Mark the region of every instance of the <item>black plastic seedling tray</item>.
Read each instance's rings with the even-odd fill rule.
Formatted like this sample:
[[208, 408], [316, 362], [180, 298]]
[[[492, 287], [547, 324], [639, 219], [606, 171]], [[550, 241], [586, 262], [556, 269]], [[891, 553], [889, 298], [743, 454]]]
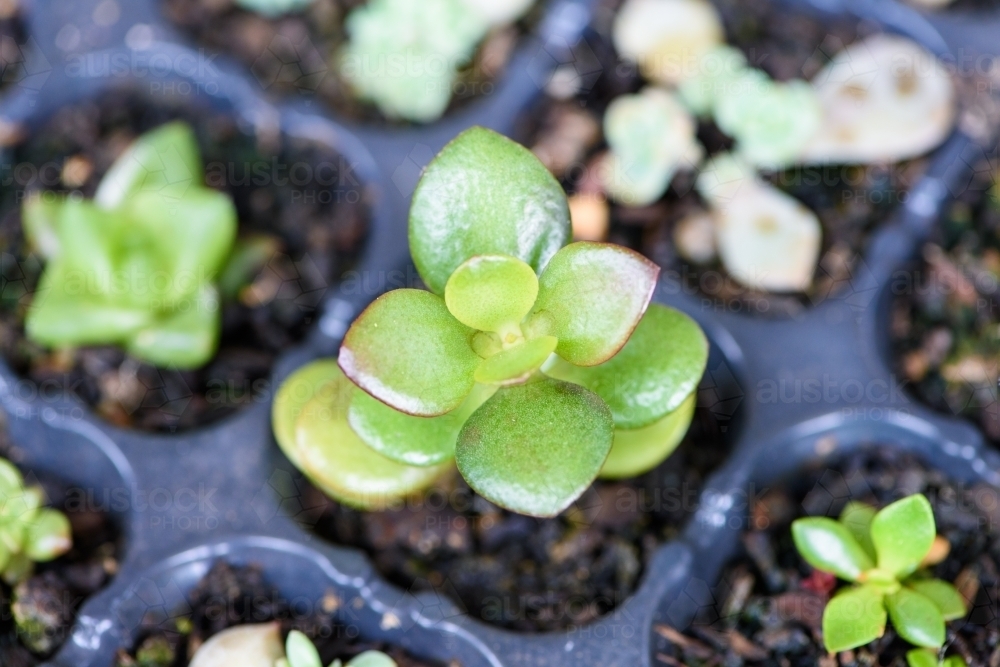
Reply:
[[[25, 468], [54, 472], [117, 514], [126, 542], [120, 570], [111, 585], [84, 605], [70, 639], [49, 664], [64, 667], [109, 667], [117, 649], [132, 647], [142, 620], [167, 619], [184, 609], [186, 595], [216, 559], [260, 564], [267, 579], [288, 599], [315, 602], [331, 591], [343, 602], [339, 614], [367, 638], [386, 640], [422, 657], [474, 667], [651, 666], [660, 639], [652, 630], [659, 621], [683, 627], [705, 599], [724, 562], [734, 553], [747, 511], [746, 490], [771, 485], [811, 463], [873, 442], [911, 450], [954, 477], [1000, 486], [1000, 457], [967, 422], [926, 409], [900, 387], [894, 375], [887, 328], [892, 274], [908, 265], [951, 196], [962, 189], [989, 145], [958, 132], [934, 155], [929, 172], [916, 184], [906, 202], [876, 234], [852, 276], [833, 296], [793, 320], [764, 320], [712, 308], [667, 276], [655, 298], [700, 320], [713, 344], [708, 375], [723, 405], [718, 416], [731, 421], [732, 452], [726, 464], [709, 480], [682, 538], [659, 549], [634, 595], [598, 623], [563, 633], [530, 635], [492, 628], [463, 614], [448, 600], [429, 593], [411, 594], [383, 581], [360, 551], [324, 542], [309, 533], [302, 478], [277, 449], [271, 434], [268, 402], [258, 402], [229, 418], [194, 432], [160, 435], [115, 429], [73, 399], [35, 396], [30, 385], [2, 366], [0, 392]], [[369, 238], [359, 266], [364, 290], [332, 290], [317, 326], [305, 343], [283, 355], [275, 369], [273, 386], [304, 363], [334, 353], [352, 318], [384, 289], [412, 273], [407, 252], [406, 209], [421, 167], [460, 129], [479, 123], [510, 134], [536, 98], [553, 66], [569, 62], [592, 17], [589, 0], [552, 1], [536, 33], [524, 40], [495, 92], [427, 127], [355, 126], [337, 121], [312, 100], [275, 103], [247, 72], [222, 58], [206, 58], [168, 27], [155, 2], [119, 2], [120, 19], [110, 28], [93, 23], [94, 10], [103, 0], [36, 0], [29, 8], [29, 31], [52, 67], [41, 86], [9, 88], [0, 104], [0, 120], [33, 130], [57, 109], [126, 83], [181, 87], [236, 116], [248, 132], [273, 129], [327, 144], [351, 162], [371, 205]], [[931, 19], [894, 2], [796, 2], [800, 11], [849, 12], [911, 36], [945, 59], [957, 47], [954, 33], [946, 41]], [[762, 401], [757, 394], [763, 383], [798, 383], [830, 387], [821, 400]], [[99, 66], [70, 72], [65, 64], [86, 54], [95, 64], [116, 56], [138, 64], [112, 74]], [[79, 29], [83, 46], [67, 53], [56, 48], [57, 35], [70, 23]], [[143, 68], [155, 59], [169, 67]]]

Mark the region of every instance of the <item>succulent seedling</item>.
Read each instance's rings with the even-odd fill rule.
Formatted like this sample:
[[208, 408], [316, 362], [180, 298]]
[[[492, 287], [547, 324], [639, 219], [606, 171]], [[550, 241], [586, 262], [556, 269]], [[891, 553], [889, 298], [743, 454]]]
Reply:
[[888, 617], [901, 638], [918, 647], [938, 649], [945, 643], [945, 622], [963, 617], [967, 613], [965, 600], [951, 584], [928, 576], [919, 570], [931, 552], [936, 536], [934, 516], [928, 498], [918, 494], [895, 502], [879, 511], [860, 503], [849, 503], [838, 520], [822, 517], [810, 517], [796, 520], [792, 525], [793, 539], [800, 554], [813, 567], [854, 583], [836, 594], [826, 605], [822, 622], [824, 642], [829, 652], [839, 652], [867, 644], [883, 635]]
[[66, 516], [57, 510], [43, 507], [44, 494], [41, 488], [36, 486], [26, 486], [22, 474], [9, 462], [0, 458], [0, 576], [9, 584], [14, 585], [30, 576], [36, 563], [48, 562], [67, 552], [72, 545], [71, 528]]
[[269, 17], [276, 17], [304, 10], [313, 4], [314, 0], [236, 0], [236, 4], [245, 9]]
[[939, 658], [938, 651], [925, 648], [911, 650], [907, 652], [906, 657], [908, 667], [968, 667], [966, 661], [960, 656], [953, 655], [943, 658]]
[[442, 115], [450, 102], [459, 69], [469, 63], [478, 45], [491, 28], [513, 21], [533, 4], [524, 0], [507, 0], [488, 2], [480, 0], [372, 0], [351, 12], [344, 25], [350, 38], [341, 57], [341, 72], [360, 98], [371, 101], [389, 118], [421, 122], [433, 121]]
[[23, 207], [24, 228], [30, 243], [47, 261], [25, 323], [28, 338], [49, 348], [115, 343], [134, 356], [157, 365], [191, 368], [205, 364], [216, 351], [220, 327], [219, 295], [213, 280], [230, 254], [238, 225], [235, 208], [228, 196], [205, 187], [199, 150], [191, 129], [183, 123], [168, 123], [140, 137], [122, 154], [103, 178], [93, 200], [34, 196]]
[[[306, 635], [293, 629], [289, 634], [286, 641], [286, 657], [278, 660], [274, 667], [323, 667], [319, 654], [312, 642]], [[396, 667], [395, 661], [384, 653], [377, 651], [365, 651], [344, 664], [341, 660], [335, 659], [328, 667]]]
[[411, 255], [427, 289], [399, 289], [381, 296], [360, 315], [345, 335], [337, 363], [322, 360], [299, 371], [283, 385], [274, 402], [275, 437], [291, 460], [334, 498], [364, 508], [379, 508], [401, 496], [428, 486], [454, 461], [471, 487], [485, 498], [514, 512], [553, 517], [583, 493], [596, 476], [623, 477], [643, 473], [665, 458], [682, 439], [694, 411], [694, 392], [707, 360], [707, 343], [699, 327], [684, 314], [650, 302], [659, 269], [637, 253], [608, 243], [569, 243], [570, 229], [566, 196], [555, 179], [527, 149], [489, 130], [474, 127], [458, 136], [430, 163], [413, 197], [409, 233]]

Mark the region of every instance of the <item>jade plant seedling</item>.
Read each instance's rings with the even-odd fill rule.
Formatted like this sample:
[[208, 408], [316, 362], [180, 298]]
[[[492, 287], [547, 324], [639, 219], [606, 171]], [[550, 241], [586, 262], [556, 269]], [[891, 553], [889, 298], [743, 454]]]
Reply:
[[895, 502], [879, 511], [865, 504], [849, 503], [838, 521], [821, 516], [796, 520], [792, 525], [793, 539], [800, 554], [813, 567], [854, 584], [838, 592], [826, 605], [822, 622], [824, 642], [829, 651], [838, 652], [864, 645], [882, 636], [889, 618], [900, 637], [918, 647], [939, 649], [945, 642], [945, 622], [963, 617], [967, 613], [965, 600], [952, 584], [930, 577], [919, 569], [931, 551], [937, 533], [931, 505], [925, 496], [917, 494]]
[[579, 497], [597, 476], [620, 478], [646, 472], [665, 458], [680, 443], [693, 415], [696, 386], [706, 366], [708, 347], [700, 327], [680, 312], [650, 302], [660, 269], [637, 253], [608, 243], [571, 243], [567, 199], [557, 181], [527, 149], [489, 130], [474, 127], [458, 136], [430, 163], [415, 192], [410, 213], [409, 236], [412, 257], [427, 289], [398, 289], [379, 297], [357, 318], [345, 335], [337, 362], [320, 361], [297, 372], [281, 388], [274, 404], [274, 434], [289, 458], [332, 496], [349, 504], [374, 509], [433, 483], [454, 461], [471, 488], [502, 507], [528, 515], [554, 516]]
[[66, 516], [57, 510], [43, 507], [44, 494], [41, 488], [36, 486], [26, 486], [20, 472], [8, 461], [0, 458], [0, 576], [9, 584], [14, 585], [30, 576], [36, 563], [51, 561], [69, 550], [72, 545], [71, 528]]
[[220, 331], [220, 313], [215, 278], [229, 255], [235, 239], [237, 220], [235, 208], [228, 196], [205, 187], [199, 150], [191, 128], [182, 123], [168, 123], [142, 136], [118, 158], [101, 182], [93, 200], [38, 196], [27, 199], [23, 209], [24, 228], [29, 241], [47, 262], [25, 324], [27, 336], [36, 343], [53, 348], [103, 344], [117, 344], [136, 357], [157, 365], [190, 368], [201, 366], [214, 354]]
[[[318, 651], [306, 635], [293, 629], [289, 634], [286, 641], [286, 657], [277, 661], [274, 667], [323, 667]], [[341, 660], [335, 659], [328, 667], [396, 667], [396, 663], [387, 655], [378, 651], [365, 651], [352, 659], [344, 665]]]
[[491, 29], [514, 21], [529, 9], [533, 1], [517, 0], [372, 0], [351, 12], [344, 26], [350, 38], [341, 58], [341, 73], [353, 86], [357, 95], [374, 103], [387, 117], [418, 122], [428, 122], [441, 117], [450, 102], [459, 70], [470, 62], [479, 44]]

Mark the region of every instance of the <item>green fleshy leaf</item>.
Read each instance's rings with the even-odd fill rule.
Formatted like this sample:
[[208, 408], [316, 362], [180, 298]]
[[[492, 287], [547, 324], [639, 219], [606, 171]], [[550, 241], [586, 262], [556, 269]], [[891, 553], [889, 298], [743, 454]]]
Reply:
[[59, 220], [61, 213], [62, 200], [53, 196], [48, 198], [37, 192], [27, 199], [22, 208], [22, 224], [26, 237], [33, 248], [47, 259], [54, 259], [61, 252], [61, 246], [59, 230]]
[[525, 381], [546, 362], [557, 347], [558, 341], [554, 336], [541, 336], [500, 352], [482, 361], [475, 374], [476, 381], [485, 384], [514, 384]]
[[59, 259], [48, 266], [41, 279], [39, 289], [27, 313], [25, 324], [26, 334], [29, 339], [42, 345], [50, 347], [112, 343], [122, 344], [144, 327], [149, 326], [153, 320], [153, 312], [119, 305], [79, 292], [82, 287], [74, 287], [74, 282], [67, 278], [67, 271]]
[[365, 651], [354, 658], [348, 663], [347, 667], [397, 667], [397, 663], [387, 655], [378, 651]]
[[885, 601], [890, 618], [897, 633], [906, 641], [917, 646], [932, 648], [938, 648], [943, 645], [945, 637], [945, 623], [941, 613], [933, 602], [923, 595], [906, 588], [900, 588], [897, 592], [887, 595]]
[[955, 587], [950, 583], [937, 579], [928, 579], [924, 580], [913, 580], [906, 582], [906, 586], [929, 599], [935, 604], [945, 621], [955, 620], [964, 617], [967, 612], [966, 601]]
[[298, 459], [295, 429], [298, 418], [306, 404], [318, 394], [321, 387], [342, 376], [341, 372], [335, 360], [320, 360], [309, 364], [297, 370], [282, 383], [275, 397], [272, 407], [272, 426], [276, 441], [283, 452], [298, 469], [303, 467]]
[[347, 422], [347, 411], [354, 392], [359, 390], [341, 373], [337, 378], [323, 386], [316, 396], [304, 406], [296, 423], [297, 458], [302, 464], [302, 469], [316, 485], [333, 498], [347, 505], [365, 510], [383, 509], [399, 499], [430, 486], [449, 466], [418, 467], [402, 465], [378, 453], [359, 438]]
[[598, 474], [611, 448], [613, 437], [613, 421], [609, 410], [597, 395], [577, 385], [546, 378], [520, 385], [502, 388], [468, 419], [460, 434], [456, 451], [456, 461], [462, 474], [474, 490], [492, 502], [518, 513], [542, 517], [555, 516], [582, 494]]
[[352, 325], [345, 337], [339, 355], [340, 367], [357, 385], [375, 397], [400, 411], [419, 416], [438, 416], [457, 408], [468, 395], [474, 384], [474, 373], [482, 360], [472, 349], [471, 340], [475, 332], [459, 322], [448, 311], [443, 299], [426, 291], [411, 289], [400, 289], [388, 293], [375, 300]]
[[77, 299], [95, 299], [112, 295], [114, 283], [116, 250], [115, 242], [119, 235], [127, 226], [127, 219], [122, 213], [102, 210], [89, 201], [69, 199], [63, 202], [59, 210], [58, 229], [61, 249], [57, 266], [63, 269], [63, 278], [67, 284], [67, 291], [73, 292]]
[[319, 654], [313, 643], [306, 635], [301, 632], [293, 629], [289, 634], [286, 640], [286, 657], [291, 667], [323, 667]]
[[362, 441], [379, 453], [396, 462], [414, 466], [428, 466], [443, 463], [453, 458], [459, 432], [467, 419], [495, 390], [491, 387], [476, 385], [461, 406], [450, 413], [436, 417], [417, 417], [397, 411], [362, 391], [355, 392], [348, 411], [349, 424]]
[[800, 554], [814, 568], [834, 574], [840, 578], [856, 582], [864, 571], [871, 569], [874, 565], [870, 558], [843, 524], [825, 517], [807, 517], [795, 520], [792, 524], [792, 533], [795, 544]]
[[0, 459], [0, 502], [14, 494], [20, 494], [24, 483], [23, 477], [19, 470], [11, 463], [4, 459]]
[[877, 513], [872, 521], [871, 534], [877, 555], [878, 567], [901, 578], [913, 572], [930, 550], [936, 535], [936, 528], [932, 509], [928, 500], [922, 495], [916, 494], [890, 504]]
[[215, 288], [206, 284], [198, 296], [190, 298], [176, 314], [151, 324], [137, 331], [126, 346], [130, 354], [161, 367], [175, 367], [179, 369], [192, 369], [201, 367], [214, 356], [219, 340], [221, 321], [217, 294]]
[[409, 238], [411, 253], [421, 277], [432, 291], [441, 295], [450, 276], [465, 261], [477, 255], [500, 254], [517, 257], [539, 273], [554, 255], [570, 238], [570, 219], [565, 193], [552, 175], [528, 149], [494, 132], [481, 127], [473, 127], [452, 140], [428, 166], [414, 194], [409, 217]]
[[653, 424], [678, 409], [697, 386], [707, 363], [708, 343], [698, 324], [680, 311], [657, 304], [650, 305], [629, 340], [615, 356], [600, 365], [583, 368], [559, 359], [546, 373], [556, 378], [582, 385], [601, 396], [611, 409], [617, 428], [638, 429]]
[[946, 658], [941, 662], [941, 667], [969, 667], [963, 657], [957, 655], [953, 655]]
[[238, 222], [235, 206], [227, 195], [204, 188], [190, 190], [182, 199], [171, 199], [159, 193], [142, 193], [131, 199], [128, 204], [131, 221], [142, 229], [141, 236], [134, 230], [123, 232], [129, 236], [120, 240], [124, 245], [134, 238], [143, 238], [148, 245], [144, 250], [160, 260], [164, 275], [170, 279], [161, 284], [155, 280], [149, 280], [151, 297], [159, 302], [155, 307], [161, 309], [174, 307], [177, 302], [197, 292], [200, 286], [215, 279], [232, 250], [235, 241]]
[[862, 502], [850, 501], [845, 506], [840, 516], [839, 520], [848, 530], [856, 540], [866, 551], [873, 561], [877, 558], [871, 535], [871, 523], [877, 512], [876, 508]]
[[580, 242], [568, 246], [557, 253], [540, 277], [539, 293], [532, 318], [542, 330], [537, 332], [556, 336], [559, 340], [557, 353], [571, 363], [583, 366], [593, 366], [608, 360], [622, 348], [643, 316], [655, 288], [659, 267], [633, 251], [611, 244]]
[[924, 648], [919, 648], [907, 651], [906, 658], [908, 667], [940, 667], [937, 652], [933, 650]]
[[832, 653], [840, 652], [862, 646], [884, 635], [887, 617], [883, 593], [875, 587], [863, 585], [845, 589], [836, 594], [827, 604], [823, 614], [822, 627], [825, 647]]
[[694, 413], [697, 401], [697, 396], [693, 392], [679, 407], [656, 422], [640, 429], [616, 429], [612, 448], [599, 476], [605, 479], [618, 479], [634, 477], [653, 469], [669, 456], [681, 442], [686, 434]]
[[12, 555], [12, 551], [6, 546], [7, 545], [0, 540], [0, 573], [2, 573], [7, 567], [10, 562]]
[[46, 508], [39, 511], [28, 526], [24, 546], [24, 551], [33, 562], [48, 562], [67, 552], [72, 547], [72, 533], [70, 524], [66, 516], [58, 511]]
[[130, 197], [140, 192], [160, 192], [176, 199], [185, 196], [193, 186], [201, 185], [204, 181], [200, 151], [192, 129], [185, 123], [178, 121], [165, 124], [139, 137], [115, 162], [102, 179], [95, 196], [95, 203], [103, 208], [110, 209], [119, 206]]
[[445, 301], [450, 312], [461, 322], [474, 329], [508, 334], [512, 328], [516, 328], [532, 308], [538, 293], [538, 280], [532, 268], [524, 262], [513, 257], [501, 255], [483, 255], [470, 258], [451, 275], [445, 287]]
[[34, 569], [34, 564], [24, 551], [13, 553], [7, 563], [2, 573], [2, 579], [12, 587], [31, 576]]

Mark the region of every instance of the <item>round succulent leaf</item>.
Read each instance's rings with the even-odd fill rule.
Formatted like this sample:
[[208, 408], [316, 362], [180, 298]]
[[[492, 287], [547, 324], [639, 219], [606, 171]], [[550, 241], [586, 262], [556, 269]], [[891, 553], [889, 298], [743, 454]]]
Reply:
[[295, 425], [297, 454], [304, 471], [323, 491], [344, 504], [364, 510], [375, 510], [384, 508], [400, 498], [427, 487], [440, 476], [447, 466], [416, 467], [400, 464], [380, 454], [363, 442], [348, 424], [347, 410], [355, 388], [345, 376], [341, 375], [304, 406]]
[[840, 652], [862, 646], [884, 635], [887, 618], [883, 593], [875, 587], [862, 585], [841, 590], [828, 602], [823, 613], [822, 628], [824, 643], [828, 651], [832, 653]]
[[886, 596], [885, 601], [889, 616], [896, 631], [904, 640], [916, 646], [938, 648], [943, 645], [945, 637], [945, 621], [937, 606], [926, 596], [904, 587], [893, 593]]
[[378, 651], [366, 651], [353, 658], [347, 665], [347, 667], [397, 667], [397, 663], [386, 654]]
[[521, 343], [498, 353], [482, 361], [475, 373], [475, 378], [478, 383], [506, 385], [524, 382], [545, 363], [557, 347], [558, 339], [552, 336], [542, 336]]
[[293, 629], [289, 634], [286, 640], [285, 653], [288, 661], [291, 667], [323, 667], [319, 654], [313, 643], [306, 635], [301, 632]]
[[348, 410], [348, 422], [357, 435], [370, 447], [393, 461], [412, 466], [429, 466], [443, 463], [453, 458], [458, 435], [467, 418], [492, 394], [492, 388], [476, 385], [461, 406], [452, 412], [436, 417], [418, 417], [399, 412], [364, 392], [355, 392]]
[[927, 498], [919, 494], [915, 494], [890, 504], [878, 512], [872, 520], [871, 535], [877, 555], [878, 567], [895, 574], [899, 578], [903, 578], [913, 572], [930, 550], [936, 535], [936, 528], [932, 508]]
[[538, 279], [533, 269], [526, 263], [516, 258], [504, 255], [483, 255], [471, 258], [458, 267], [446, 284], [444, 296], [449, 311], [462, 323], [472, 328], [483, 331], [501, 332], [519, 324], [532, 308], [538, 293]]
[[228, 628], [214, 635], [203, 643], [192, 658], [189, 667], [217, 667], [221, 665], [238, 665], [242, 667], [271, 667], [284, 656], [284, 646], [282, 640], [280, 623], [276, 622], [262, 624], [249, 624]]
[[45, 508], [39, 511], [27, 527], [27, 532], [25, 537], [24, 550], [28, 557], [35, 562], [48, 562], [67, 552], [72, 547], [72, 531], [69, 521], [65, 515], [55, 509]]
[[283, 452], [298, 469], [302, 467], [298, 459], [295, 435], [295, 425], [302, 410], [309, 401], [316, 396], [322, 386], [342, 376], [336, 360], [326, 359], [307, 364], [290, 375], [280, 386], [272, 405], [272, 427], [276, 441]]
[[653, 424], [676, 410], [695, 390], [705, 370], [708, 356], [708, 342], [698, 324], [680, 311], [657, 304], [650, 304], [632, 335], [618, 353], [605, 362], [596, 366], [581, 367], [559, 359], [547, 372], [551, 376], [581, 385], [598, 394], [610, 406], [617, 428], [638, 429]]
[[871, 523], [877, 512], [876, 508], [864, 503], [856, 501], [849, 501], [842, 510], [839, 520], [848, 530], [856, 540], [873, 560], [877, 558], [871, 535]]
[[907, 587], [931, 600], [939, 610], [946, 622], [964, 617], [968, 611], [965, 599], [955, 586], [945, 581], [937, 579], [925, 579], [923, 580], [912, 580], [905, 583]]
[[432, 291], [441, 295], [451, 274], [469, 258], [479, 255], [500, 254], [517, 257], [539, 273], [556, 253], [571, 237], [568, 203], [563, 189], [549, 171], [528, 149], [488, 129], [473, 127], [463, 132], [448, 144], [428, 166], [414, 193], [409, 218], [409, 240], [412, 257], [421, 277]]
[[862, 573], [874, 566], [872, 560], [843, 524], [826, 517], [807, 517], [795, 520], [792, 524], [792, 536], [797, 549], [804, 559], [816, 569], [833, 574], [842, 579], [856, 582]]
[[634, 251], [613, 244], [578, 242], [565, 247], [552, 258], [539, 280], [539, 294], [533, 312], [547, 317], [552, 328], [548, 333], [559, 338], [557, 353], [568, 362], [581, 366], [592, 366], [602, 363], [617, 353], [629, 338], [645, 312], [655, 287], [659, 271], [657, 266]]
[[418, 416], [437, 416], [451, 411], [461, 404], [473, 387], [475, 370], [482, 360], [472, 349], [471, 342], [475, 332], [454, 318], [448, 310], [443, 299], [426, 291], [414, 289], [401, 289], [384, 294], [373, 302], [352, 325], [345, 337], [339, 355], [339, 366], [356, 384], [376, 398], [401, 411]]
[[908, 667], [941, 667], [938, 660], [937, 652], [933, 650], [924, 648], [919, 648], [910, 650], [906, 654], [906, 659]]
[[610, 450], [613, 438], [613, 421], [609, 410], [597, 395], [582, 387], [544, 377], [526, 384], [502, 388], [470, 417], [460, 433], [456, 453], [458, 468], [473, 489], [492, 502], [514, 512], [539, 517], [554, 517], [582, 494], [596, 477]]
[[604, 479], [620, 479], [638, 476], [656, 467], [672, 453], [684, 438], [693, 417], [697, 401], [696, 395], [692, 393], [682, 404], [673, 411], [652, 424], [636, 429], [628, 429], [616, 428], [612, 448], [598, 476]]

